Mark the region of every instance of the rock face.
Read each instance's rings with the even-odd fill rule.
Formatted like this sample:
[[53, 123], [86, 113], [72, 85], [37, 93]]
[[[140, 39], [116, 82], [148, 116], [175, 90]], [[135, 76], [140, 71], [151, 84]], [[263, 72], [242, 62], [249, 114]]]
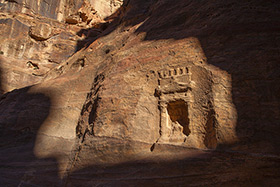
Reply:
[[[44, 14], [40, 15], [31, 15], [26, 12], [22, 13], [24, 7], [28, 6], [30, 11], [34, 9], [35, 4], [30, 5], [36, 1], [23, 1], [25, 2], [15, 1], [11, 2], [5, 1], [2, 4], [2, 9], [4, 10], [1, 14], [0, 20], [1, 28], [1, 49], [2, 77], [3, 84], [2, 89], [5, 91], [9, 91], [13, 89], [30, 85], [41, 81], [43, 75], [59, 63], [64, 61], [75, 52], [76, 41], [80, 38], [75, 37], [75, 30], [67, 28], [67, 26], [55, 20], [49, 19]], [[54, 11], [57, 7], [56, 4], [50, 5]], [[36, 68], [29, 66], [31, 64], [36, 64]], [[17, 7], [16, 11], [13, 7]], [[18, 10], [22, 7], [22, 11]], [[47, 1], [41, 1], [45, 3]]]
[[105, 0], [101, 1], [95, 0], [89, 0], [90, 3], [94, 9], [98, 12], [99, 16], [103, 19], [110, 16], [116, 12], [122, 5], [124, 2], [124, 0]]
[[172, 0], [150, 1], [131, 0], [127, 1], [99, 1], [95, 0], [72, 4], [65, 1], [52, 1], [48, 4], [56, 3], [55, 11], [60, 10], [61, 4], [68, 3], [62, 16], [51, 17], [30, 5], [38, 17], [30, 16], [21, 10], [10, 7], [28, 5], [27, 1], [3, 1], [4, 12], [0, 20], [2, 33], [1, 38], [1, 88], [3, 93], [0, 102], [1, 152], [1, 179], [4, 185], [77, 186], [84, 180], [83, 186], [175, 186], [195, 185], [200, 186], [212, 185], [275, 186], [279, 184], [279, 171], [280, 167], [279, 146], [280, 86], [278, 57], [280, 51], [279, 44], [279, 3], [252, 1], [240, 2], [192, 1], [178, 0], [175, 4]]
[[48, 18], [54, 19], [60, 21], [64, 21], [65, 17], [76, 12], [76, 10], [80, 7], [83, 2], [83, 0], [2, 0], [0, 1], [1, 11], [6, 11], [16, 13], [22, 13], [30, 15], [40, 15], [45, 17]]
[[[100, 34], [105, 29], [101, 26], [107, 23], [99, 17], [99, 13], [93, 8], [89, 1], [39, 1], [1, 1], [0, 5], [1, 11], [0, 17], [1, 33], [0, 37], [1, 43], [0, 49], [2, 68], [2, 92], [10, 91], [14, 89], [35, 84], [41, 82], [46, 73], [48, 72], [59, 64], [64, 62], [76, 52], [80, 48], [79, 41], [93, 38]], [[94, 27], [96, 31], [86, 31], [90, 27]], [[36, 65], [36, 68], [29, 66], [31, 64]]]

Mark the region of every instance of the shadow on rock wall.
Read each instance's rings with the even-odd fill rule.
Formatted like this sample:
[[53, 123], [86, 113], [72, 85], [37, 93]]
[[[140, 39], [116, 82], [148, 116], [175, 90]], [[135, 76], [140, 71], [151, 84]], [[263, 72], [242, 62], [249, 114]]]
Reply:
[[196, 37], [200, 42], [206, 56], [208, 63], [228, 72], [232, 77], [232, 92], [233, 102], [237, 109], [238, 117], [236, 132], [241, 141], [244, 140], [242, 149], [266, 149], [273, 152], [279, 150], [280, 117], [280, 78], [278, 73], [280, 69], [279, 60], [280, 26], [279, 22], [280, 14], [277, 10], [280, 6], [280, 2], [253, 1], [240, 2], [232, 1], [178, 1], [175, 3], [169, 0], [159, 1], [147, 19], [139, 28], [136, 32], [146, 32], [145, 40], [180, 39], [191, 37]]
[[132, 26], [144, 22], [137, 30], [136, 33], [146, 33], [145, 40], [156, 40], [173, 39], [178, 40], [191, 37], [196, 37], [200, 42], [208, 63], [228, 72], [232, 78], [232, 92], [233, 102], [237, 110], [238, 118], [236, 129], [237, 134], [240, 140], [239, 144], [239, 148], [245, 150], [258, 149], [262, 149], [266, 152], [273, 152], [279, 150], [280, 117], [280, 80], [279, 73], [280, 69], [279, 60], [280, 26], [279, 22], [280, 14], [278, 10], [280, 3], [277, 1], [261, 1], [253, 0], [244, 2], [228, 1], [196, 1], [192, 0], [188, 1], [180, 0], [175, 2], [170, 0], [149, 1], [129, 0], [121, 9], [125, 12], [116, 18], [102, 34], [94, 38], [91, 42], [98, 38], [106, 35], [111, 32], [121, 23], [127, 26]]
[[30, 185], [29, 182], [34, 178], [40, 179], [40, 184], [44, 184], [46, 186], [52, 186], [59, 181], [57, 174], [58, 173], [56, 160], [52, 158], [38, 160], [33, 153], [34, 145], [38, 129], [47, 117], [48, 116], [51, 103], [49, 98], [43, 94], [30, 92], [30, 87], [25, 88], [19, 89], [3, 94], [0, 100], [0, 125], [1, 141], [0, 160], [1, 185], [6, 186], [23, 186]]
[[[120, 24], [131, 26], [144, 22], [135, 32], [147, 34], [144, 40], [158, 40], [173, 39], [178, 40], [191, 37], [197, 38], [201, 45], [207, 58], [207, 63], [227, 72], [232, 76], [232, 98], [238, 114], [236, 132], [240, 140], [236, 145], [221, 145], [219, 147], [238, 146], [238, 150], [254, 152], [278, 153], [279, 147], [280, 117], [280, 80], [279, 74], [280, 66], [278, 62], [279, 56], [280, 31], [279, 22], [280, 15], [278, 10], [280, 3], [254, 0], [245, 2], [227, 1], [189, 1], [181, 0], [175, 1], [167, 0], [151, 1], [130, 0], [126, 6], [121, 8], [125, 10], [124, 14], [114, 20], [103, 33], [92, 39], [86, 46], [98, 38], [110, 34]], [[279, 160], [275, 157], [275, 162], [269, 157], [260, 159], [249, 154], [234, 152], [221, 152], [217, 151], [211, 152], [206, 152], [188, 157], [189, 151], [183, 159], [176, 158], [172, 160], [155, 158], [151, 161], [147, 160], [142, 161], [122, 163], [110, 166], [93, 164], [85, 168], [75, 171], [68, 176], [67, 185], [79, 186], [79, 181], [83, 181], [84, 186], [102, 185], [100, 186], [151, 186], [198, 185], [215, 185], [219, 184], [238, 185], [276, 185], [279, 176], [263, 177], [267, 173], [273, 173], [279, 171]], [[91, 180], [83, 180], [86, 178]]]
[[[1, 97], [4, 92], [3, 88], [2, 87], [2, 69], [0, 65], [0, 97]], [[1, 57], [0, 59], [0, 63], [1, 65]], [[1, 54], [2, 50], [1, 52], [0, 50], [0, 56]]]
[[[81, 37], [84, 36], [85, 38], [77, 41], [76, 50], [76, 52], [82, 49], [82, 48], [86, 48], [93, 42], [99, 38], [100, 38], [109, 34], [115, 30], [120, 24], [122, 21], [123, 16], [127, 9], [127, 7], [129, 4], [130, 0], [123, 0], [123, 3], [121, 7], [109, 17], [105, 18], [104, 22], [97, 24], [92, 28], [82, 29], [76, 33], [77, 35]], [[142, 2], [142, 4], [146, 4], [146, 2]]]
[[[173, 158], [165, 158], [155, 157], [150, 160], [141, 160], [117, 164], [115, 165], [94, 165], [75, 172], [71, 173], [67, 181], [67, 186], [79, 186], [83, 180], [83, 186], [156, 186], [218, 186], [222, 185], [229, 186], [271, 186], [278, 185], [279, 179], [277, 179], [278, 174], [276, 174], [280, 166], [279, 159], [263, 159], [260, 161], [249, 156], [238, 154], [213, 152], [195, 153], [189, 150], [184, 153], [182, 158], [180, 154], [182, 150], [178, 149], [172, 150], [172, 147], [170, 151], [177, 152]], [[275, 173], [268, 177], [264, 177], [263, 173]], [[157, 152], [165, 151], [160, 149], [154, 151]], [[265, 167], [267, 169], [258, 169]]]
[[[87, 45], [99, 37], [105, 36], [114, 30], [118, 24], [135, 25], [146, 20], [138, 29], [138, 33], [142, 32], [146, 33], [145, 40], [181, 39], [191, 37], [198, 37], [207, 58], [207, 62], [231, 74], [232, 78], [232, 89], [233, 101], [238, 111], [238, 119], [236, 131], [239, 138], [245, 142], [246, 149], [250, 149], [251, 145], [275, 151], [279, 150], [279, 134], [280, 130], [279, 123], [280, 109], [279, 51], [279, 3], [275, 2], [255, 1], [238, 2], [234, 1], [211, 1], [179, 0], [175, 2], [170, 0], [148, 1], [130, 0], [123, 15], [115, 19], [103, 33], [89, 40]], [[3, 185], [27, 185], [36, 177], [40, 186], [61, 186], [61, 181], [58, 177], [57, 161], [51, 158], [38, 160], [33, 153], [33, 149], [37, 131], [49, 114], [51, 102], [49, 98], [39, 93], [30, 93], [28, 87], [2, 95], [0, 102], [1, 148], [1, 180]], [[98, 185], [151, 185], [155, 186], [180, 184], [184, 185], [190, 181], [196, 180], [203, 181], [198, 185], [206, 185], [203, 182], [215, 184], [216, 179], [236, 181], [236, 177], [245, 177], [241, 180], [259, 179], [249, 184], [260, 184], [262, 173], [251, 174], [258, 165], [251, 158], [245, 168], [244, 163], [249, 160], [240, 155], [229, 161], [230, 156], [226, 153], [216, 156], [198, 157], [198, 154], [184, 160], [130, 163], [111, 166], [92, 166], [75, 172], [68, 177], [69, 185], [78, 186], [82, 180], [84, 186]], [[263, 172], [276, 173], [278, 165], [273, 161], [268, 163], [277, 167], [269, 169], [266, 160], [262, 159], [258, 166], [268, 168]], [[115, 182], [116, 178], [123, 178]], [[231, 178], [227, 174], [235, 177]]]

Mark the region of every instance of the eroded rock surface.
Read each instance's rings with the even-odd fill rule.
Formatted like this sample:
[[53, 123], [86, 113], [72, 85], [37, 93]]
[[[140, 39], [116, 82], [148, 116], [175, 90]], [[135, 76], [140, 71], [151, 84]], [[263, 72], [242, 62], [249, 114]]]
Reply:
[[[21, 88], [5, 94], [1, 97], [0, 104], [1, 146], [1, 175], [5, 185], [76, 186], [83, 180], [83, 186], [163, 186], [186, 185], [203, 186], [207, 185], [276, 186], [279, 182], [279, 115], [279, 45], [279, 3], [252, 1], [240, 2], [188, 1], [178, 0], [176, 4], [172, 0], [152, 1], [129, 0], [124, 2], [118, 1], [84, 1], [80, 7], [72, 6], [76, 11], [65, 15], [66, 24], [56, 17], [52, 19], [43, 19], [27, 18], [25, 14], [4, 13], [0, 22], [3, 26], [1, 68], [1, 82], [3, 92], [17, 88]], [[14, 3], [3, 1], [5, 9]]]
[[[101, 17], [102, 13], [99, 13], [89, 1], [74, 1], [70, 0], [64, 1], [60, 0], [54, 1], [9, 1], [3, 0], [0, 4], [1, 12], [0, 17], [1, 33], [0, 37], [1, 41], [0, 51], [2, 67], [2, 89], [4, 92], [41, 82], [46, 74], [48, 72], [59, 64], [64, 62], [87, 43], [87, 40], [91, 40], [97, 37], [105, 28], [108, 21], [104, 20], [105, 16]], [[37, 65], [37, 69], [30, 68], [29, 62]], [[119, 3], [114, 10], [120, 7]], [[95, 30], [87, 29], [89, 28], [95, 28]], [[24, 77], [22, 81], [19, 77]], [[14, 65], [10, 69], [11, 64]]]
[[29, 15], [40, 15], [45, 17], [48, 18], [54, 19], [60, 21], [64, 21], [65, 17], [76, 12], [76, 10], [80, 7], [83, 2], [83, 0], [1, 0], [0, 5], [1, 11], [17, 13], [23, 13]]

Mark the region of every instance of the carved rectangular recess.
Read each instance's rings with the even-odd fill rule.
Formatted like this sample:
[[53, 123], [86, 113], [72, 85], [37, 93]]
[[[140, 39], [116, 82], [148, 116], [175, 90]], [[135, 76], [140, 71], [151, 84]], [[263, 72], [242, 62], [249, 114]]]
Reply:
[[156, 91], [159, 98], [160, 110], [160, 122], [162, 138], [164, 139], [163, 141], [178, 143], [183, 143], [186, 139], [186, 137], [190, 135], [191, 131], [190, 129], [189, 110], [188, 103], [190, 99], [188, 92], [192, 89], [189, 87], [190, 83], [189, 67], [175, 67], [170, 69], [162, 70], [158, 71], [158, 87]]
[[167, 112], [171, 121], [170, 121], [174, 127], [178, 127], [178, 130], [187, 136], [191, 133], [189, 126], [188, 107], [187, 103], [183, 100], [179, 99], [181, 100], [178, 100], [172, 101], [167, 104]]
[[[192, 105], [194, 102], [192, 94], [192, 88], [190, 72], [188, 67], [175, 67], [170, 69], [162, 70], [158, 71], [158, 87], [156, 90], [156, 95], [159, 99], [160, 111], [160, 122], [161, 136], [158, 142], [169, 143], [173, 143], [181, 145], [183, 143], [186, 145], [197, 147], [204, 147], [213, 149], [217, 146], [216, 131], [216, 126], [215, 113], [213, 110], [209, 111], [207, 116], [204, 116], [208, 119], [205, 124], [195, 124], [200, 126], [200, 128], [205, 130], [205, 131], [199, 133], [193, 129], [199, 128], [193, 126], [191, 117], [192, 111]], [[199, 140], [199, 143], [196, 141]]]

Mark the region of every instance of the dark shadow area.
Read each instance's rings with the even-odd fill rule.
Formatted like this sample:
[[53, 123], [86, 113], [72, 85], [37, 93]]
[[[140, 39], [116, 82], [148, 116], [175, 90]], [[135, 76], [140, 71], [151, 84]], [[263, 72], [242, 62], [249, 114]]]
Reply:
[[183, 129], [182, 133], [183, 132], [187, 137], [191, 132], [189, 126], [188, 110], [188, 106], [186, 102], [182, 100], [178, 100], [168, 103], [167, 108], [168, 113], [173, 124], [174, 123], [178, 123]]
[[[229, 73], [232, 79], [232, 98], [238, 114], [236, 132], [240, 141], [231, 145], [218, 145], [218, 149], [222, 148], [237, 147], [237, 150], [244, 151], [278, 154], [280, 145], [280, 65], [279, 61], [280, 53], [280, 14], [279, 10], [280, 5], [279, 1], [259, 1], [255, 0], [245, 1], [211, 1], [179, 0], [175, 2], [171, 0], [151, 0], [147, 1], [135, 0], [130, 0], [121, 8], [123, 12], [99, 35], [92, 37], [87, 37], [80, 47], [87, 47], [98, 38], [108, 35], [121, 24], [128, 27], [144, 22], [138, 29], [136, 33], [146, 33], [145, 40], [157, 40], [172, 39], [179, 40], [195, 36], [199, 41], [207, 59], [207, 63], [219, 68]], [[192, 185], [197, 186], [218, 185], [257, 186], [278, 185], [279, 179], [279, 158], [261, 154], [253, 156], [242, 153], [222, 151], [218, 150], [204, 156], [195, 155], [171, 161], [152, 158], [158, 161], [138, 161], [118, 164], [113, 166], [99, 165], [91, 165], [83, 169], [74, 172], [69, 175], [67, 181], [70, 186], [78, 186], [82, 180], [84, 186], [172, 186], [176, 185], [181, 186]], [[209, 144], [209, 148], [216, 144], [213, 131], [215, 122], [214, 115], [215, 111], [210, 111], [206, 129], [210, 136], [205, 139]], [[153, 153], [158, 149], [153, 146]]]
[[109, 23], [105, 22], [107, 23], [101, 23], [95, 26], [94, 28], [82, 29], [78, 32], [76, 34], [81, 37], [83, 36], [86, 38], [82, 40], [78, 40], [77, 43], [75, 52], [76, 52], [80, 50], [85, 47], [87, 47], [94, 41], [98, 38], [101, 37], [103, 31], [104, 32], [108, 27]]
[[[91, 28], [86, 29], [82, 29], [78, 32], [76, 34], [81, 37], [84, 36], [84, 39], [80, 40], [77, 41], [76, 50], [75, 49], [76, 52], [82, 49], [82, 48], [86, 48], [92, 43], [99, 38], [100, 38], [109, 34], [112, 32], [122, 23], [124, 14], [127, 10], [127, 8], [129, 5], [130, 0], [123, 0], [123, 5], [115, 12], [110, 16], [106, 18], [105, 19], [103, 23], [95, 24], [95, 26]], [[142, 2], [142, 4], [145, 4], [145, 2]]]
[[[74, 172], [69, 175], [67, 186], [80, 186], [82, 180], [82, 186], [155, 186], [222, 186], [277, 186], [279, 181], [279, 169], [280, 165], [279, 158], [262, 158], [261, 161], [248, 155], [235, 153], [235, 154], [224, 152], [200, 152], [193, 154], [194, 150], [185, 151], [184, 157], [181, 157], [183, 148], [180, 149], [170, 150], [170, 152], [177, 153], [177, 155], [173, 154], [173, 160], [171, 156], [164, 159], [156, 156], [149, 159], [127, 162], [114, 165], [94, 165]], [[155, 147], [155, 154], [164, 151]], [[265, 175], [265, 173], [270, 173], [271, 175]]]
[[[0, 97], [3, 95], [4, 91], [2, 87], [2, 69], [0, 66]], [[0, 65], [2, 63], [1, 56], [0, 58]], [[4, 52], [0, 51], [0, 55], [4, 54], [2, 53]]]
[[[145, 40], [180, 39], [192, 37], [198, 38], [207, 58], [207, 62], [229, 73], [232, 77], [232, 97], [238, 113], [238, 119], [236, 131], [244, 150], [257, 150], [264, 149], [265, 152], [276, 153], [280, 151], [280, 77], [279, 48], [280, 40], [279, 1], [259, 1], [255, 0], [245, 1], [213, 1], [179, 0], [175, 2], [171, 0], [131, 0], [124, 3], [122, 13], [101, 31], [97, 33], [92, 29], [82, 30], [77, 34], [86, 35], [86, 39], [77, 44], [77, 50], [89, 46], [91, 42], [112, 32], [120, 24], [132, 26], [146, 20], [136, 32], [146, 32]], [[111, 166], [101, 165], [91, 165], [86, 168], [71, 173], [67, 179], [69, 186], [131, 186], [177, 186], [195, 185], [199, 186], [223, 184], [227, 185], [262, 186], [279, 185], [279, 157], [255, 157], [238, 153], [212, 152], [205, 156], [201, 154], [171, 161], [162, 160], [152, 161], [138, 161]], [[1, 163], [0, 167], [1, 185], [18, 186], [28, 186], [30, 181], [40, 186], [61, 186], [62, 182], [58, 177], [57, 163], [55, 159], [37, 159], [33, 153], [34, 144], [37, 132], [40, 127], [49, 114], [51, 100], [43, 94], [36, 94], [28, 93], [30, 88], [28, 87], [3, 94], [0, 99], [0, 111]], [[213, 125], [212, 113], [210, 113], [207, 129], [212, 135]], [[94, 114], [91, 114], [90, 122], [94, 120]], [[156, 146], [153, 151], [157, 151]]]
[[207, 58], [207, 63], [215, 66], [229, 73], [232, 78], [232, 92], [233, 102], [237, 110], [238, 116], [236, 131], [240, 141], [241, 149], [250, 150], [260, 150], [266, 152], [279, 152], [280, 143], [279, 139], [280, 131], [280, 65], [279, 61], [280, 53], [280, 11], [280, 1], [264, 1], [254, 0], [237, 2], [232, 0], [228, 1], [211, 1], [179, 0], [175, 2], [171, 0], [152, 0], [146, 1], [134, 0], [130, 0], [121, 8], [123, 12], [108, 27], [99, 37], [105, 36], [111, 32], [120, 24], [131, 26], [144, 22], [136, 31], [138, 33], [146, 33], [145, 40], [153, 40], [174, 39], [178, 40], [191, 37], [197, 37]]
[[0, 97], [0, 136], [1, 140], [0, 149], [0, 174], [1, 186], [30, 186], [29, 182], [35, 185], [34, 178], [36, 178], [38, 185], [53, 186], [59, 183], [57, 165], [56, 160], [52, 158], [44, 159], [39, 159], [35, 157], [33, 151], [38, 130], [49, 114], [51, 102], [49, 98], [43, 94], [39, 93], [29, 93], [30, 87], [19, 89], [17, 89], [11, 92], [6, 93]]
[[146, 40], [177, 39], [192, 37], [198, 38], [206, 56], [208, 63], [228, 72], [232, 77], [232, 93], [233, 101], [238, 113], [238, 118], [236, 130], [238, 136], [242, 142], [247, 144], [245, 149], [258, 149], [267, 148], [269, 153], [274, 151], [278, 152], [280, 146], [279, 142], [280, 128], [280, 66], [279, 61], [280, 53], [280, 15], [279, 11], [280, 5], [279, 1], [261, 1], [253, 0], [244, 2], [228, 1], [176, 1], [167, 0], [160, 1], [154, 6], [151, 14], [144, 23], [136, 32], [146, 32]]
[[207, 121], [205, 127], [206, 132], [205, 134], [204, 143], [207, 148], [211, 149], [215, 149], [217, 145], [217, 140], [215, 126], [216, 121], [215, 116], [215, 111], [212, 109], [208, 112], [207, 117]]
[[238, 136], [242, 142], [247, 144], [245, 149], [267, 149], [268, 152], [278, 152], [280, 146], [279, 142], [280, 128], [280, 77], [279, 73], [280, 69], [279, 59], [280, 45], [280, 26], [279, 21], [280, 15], [279, 11], [280, 3], [276, 1], [248, 1], [244, 2], [228, 1], [179, 1], [175, 2], [168, 0], [161, 1], [154, 7], [154, 11], [136, 32], [146, 32], [146, 40], [177, 39], [192, 37], [198, 38], [207, 58], [208, 63], [228, 72], [232, 77], [232, 92], [233, 102], [236, 107], [238, 114], [238, 118], [236, 130]]

